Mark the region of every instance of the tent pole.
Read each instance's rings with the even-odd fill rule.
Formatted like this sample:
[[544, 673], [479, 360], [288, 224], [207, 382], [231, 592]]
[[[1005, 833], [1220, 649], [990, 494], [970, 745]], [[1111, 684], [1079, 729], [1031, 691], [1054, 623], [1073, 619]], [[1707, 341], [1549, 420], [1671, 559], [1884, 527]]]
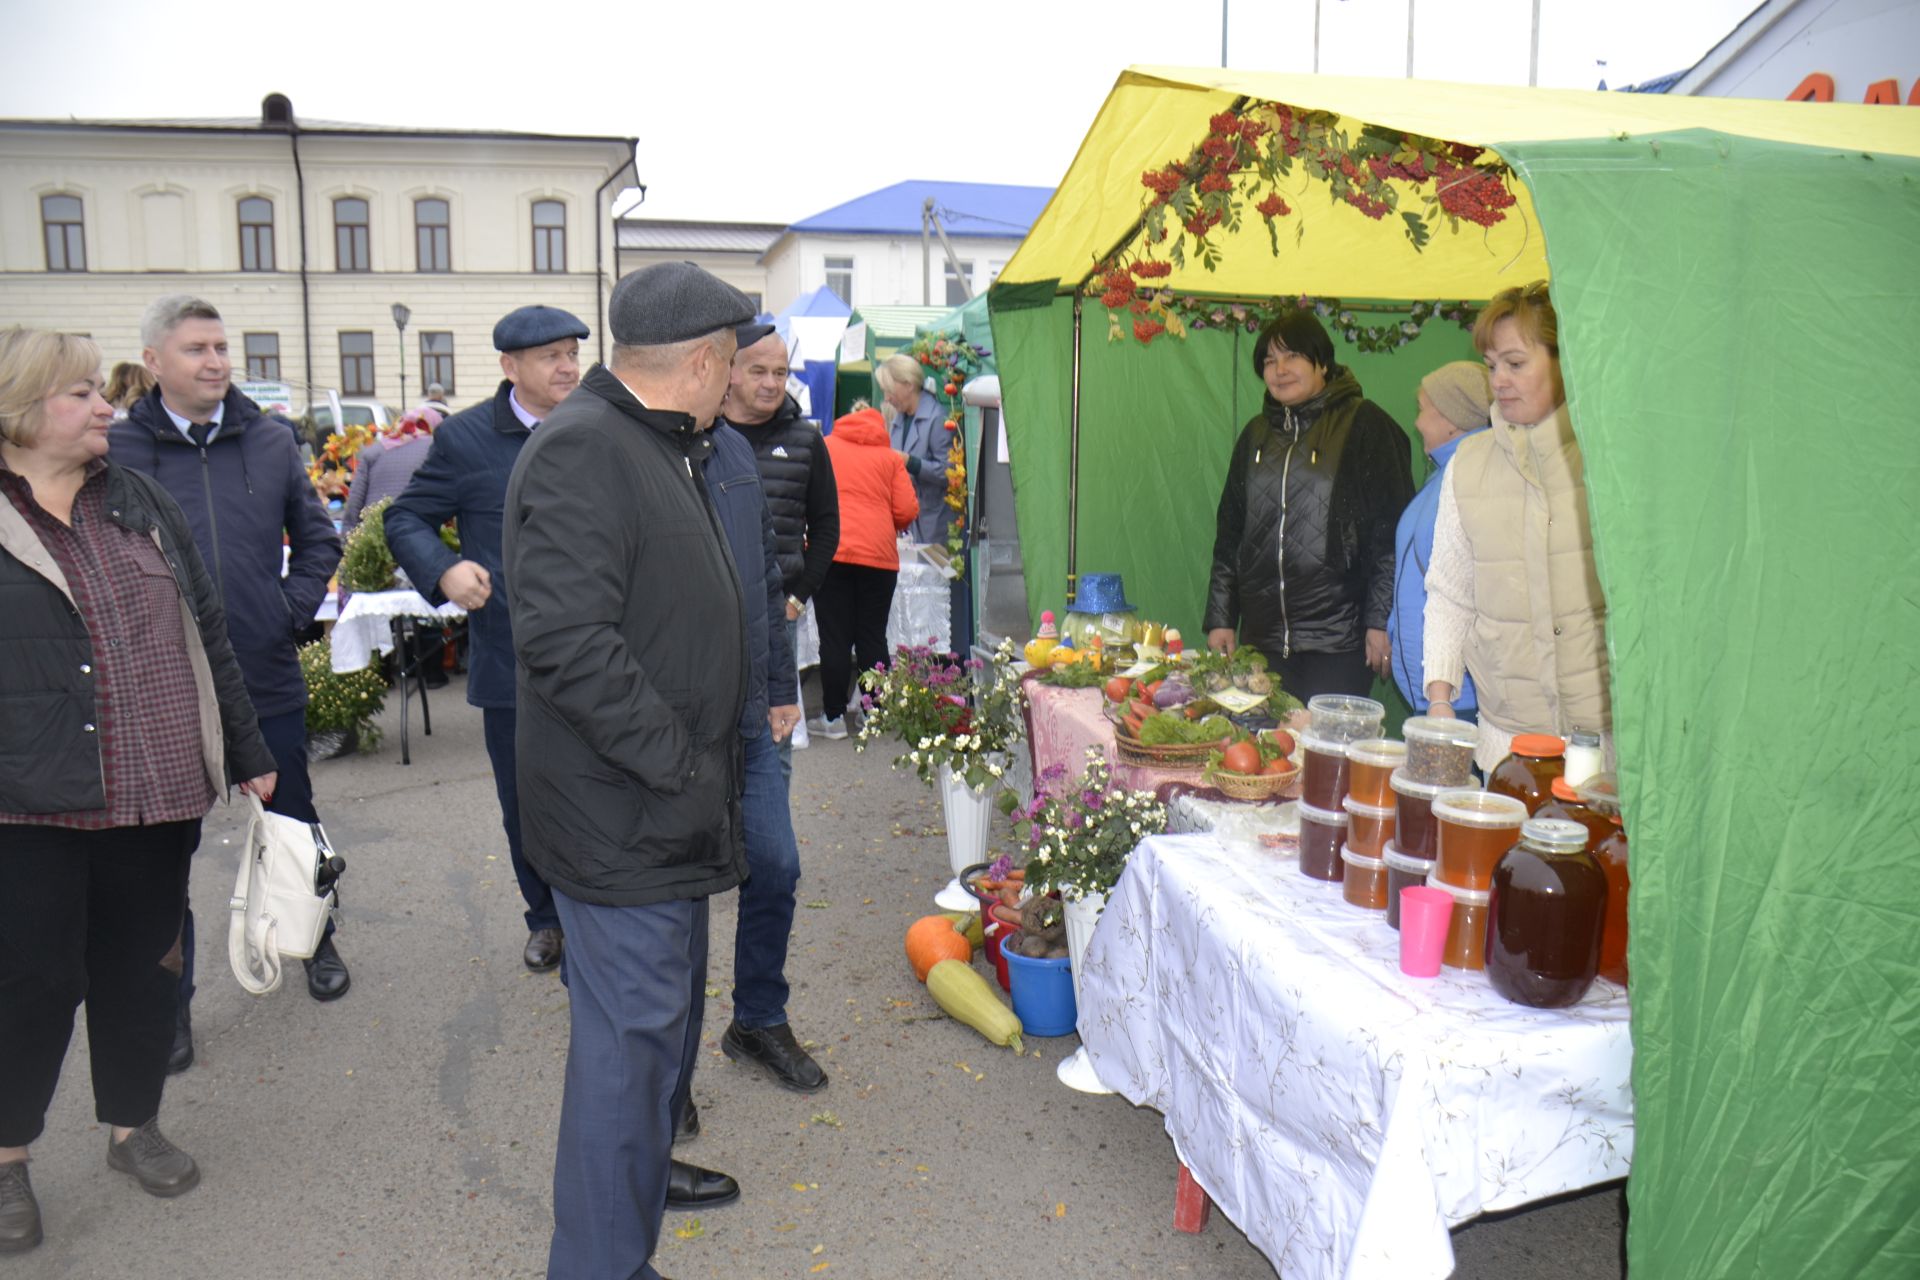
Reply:
[[1073, 297], [1070, 423], [1070, 447], [1068, 485], [1067, 567], [1066, 599], [1070, 609], [1077, 601], [1077, 537], [1078, 465], [1080, 450], [1082, 317], [1083, 298], [1077, 291]]

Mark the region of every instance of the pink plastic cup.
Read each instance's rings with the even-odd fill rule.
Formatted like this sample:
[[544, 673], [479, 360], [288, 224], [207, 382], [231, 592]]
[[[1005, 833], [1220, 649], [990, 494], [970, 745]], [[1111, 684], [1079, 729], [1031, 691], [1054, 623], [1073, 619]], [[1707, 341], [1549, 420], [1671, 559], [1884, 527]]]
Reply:
[[1454, 905], [1453, 896], [1442, 890], [1420, 885], [1401, 889], [1400, 930], [1400, 966], [1403, 973], [1413, 977], [1431, 978], [1439, 974]]

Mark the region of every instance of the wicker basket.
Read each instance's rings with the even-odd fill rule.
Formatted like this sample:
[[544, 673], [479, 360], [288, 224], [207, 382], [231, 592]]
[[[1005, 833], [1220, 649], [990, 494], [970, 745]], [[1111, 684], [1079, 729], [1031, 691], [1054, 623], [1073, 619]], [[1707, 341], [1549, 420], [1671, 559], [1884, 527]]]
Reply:
[[1204, 769], [1209, 753], [1219, 748], [1221, 743], [1217, 741], [1191, 744], [1147, 745], [1125, 732], [1121, 727], [1115, 734], [1116, 751], [1122, 763], [1164, 770]]
[[1206, 782], [1234, 800], [1245, 801], [1260, 801], [1295, 794], [1302, 772], [1297, 767], [1284, 774], [1243, 775], [1217, 769], [1207, 770]]

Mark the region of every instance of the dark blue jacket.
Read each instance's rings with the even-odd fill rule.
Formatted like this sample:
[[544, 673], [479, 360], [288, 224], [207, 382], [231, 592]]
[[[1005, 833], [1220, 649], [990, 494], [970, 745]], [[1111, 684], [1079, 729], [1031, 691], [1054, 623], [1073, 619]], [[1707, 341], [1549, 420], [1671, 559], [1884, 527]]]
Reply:
[[[385, 529], [391, 553], [421, 594], [437, 606], [447, 601], [438, 584], [443, 574], [462, 558], [476, 562], [491, 576], [491, 594], [487, 604], [470, 616], [468, 703], [484, 708], [512, 708], [515, 704], [515, 660], [502, 554], [502, 524], [505, 494], [512, 469], [531, 434], [509, 404], [512, 381], [502, 380], [494, 398], [453, 415], [434, 430], [429, 455], [385, 514]], [[437, 530], [449, 519], [456, 520], [462, 550], [456, 554], [441, 541]]]
[[[283, 421], [266, 415], [236, 388], [227, 391], [219, 433], [204, 450], [185, 439], [168, 416], [157, 388], [134, 405], [127, 418], [113, 424], [109, 444], [113, 461], [155, 478], [186, 514], [196, 545], [221, 594], [231, 646], [255, 709], [262, 719], [305, 708], [307, 695], [293, 635], [311, 624], [341, 556], [341, 540], [320, 502], [302, 463], [295, 432]], [[283, 577], [283, 544], [291, 548]]]
[[[796, 666], [787, 637], [784, 578], [779, 566], [774, 530], [753, 448], [739, 430], [717, 421], [711, 432], [714, 449], [703, 465], [704, 476], [731, 551], [746, 600], [747, 639], [750, 667], [746, 701], [739, 724], [743, 738], [751, 738], [767, 730], [769, 707], [798, 704]], [[764, 588], [764, 608], [759, 605], [757, 584]]]

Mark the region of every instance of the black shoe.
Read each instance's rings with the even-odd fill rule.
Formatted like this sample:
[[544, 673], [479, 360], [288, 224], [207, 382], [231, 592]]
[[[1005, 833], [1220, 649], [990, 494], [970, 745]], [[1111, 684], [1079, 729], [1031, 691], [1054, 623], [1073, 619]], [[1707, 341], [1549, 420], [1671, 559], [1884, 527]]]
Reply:
[[194, 1159], [176, 1146], [158, 1130], [157, 1117], [132, 1131], [124, 1141], [114, 1142], [110, 1131], [107, 1159], [109, 1168], [135, 1176], [143, 1190], [154, 1196], [169, 1198], [190, 1191], [199, 1184], [201, 1175]]
[[528, 969], [535, 972], [547, 972], [560, 964], [564, 948], [564, 933], [559, 927], [535, 929], [530, 934], [523, 953], [523, 961]]
[[818, 1064], [797, 1042], [788, 1024], [759, 1029], [746, 1029], [733, 1021], [722, 1036], [721, 1049], [733, 1061], [751, 1061], [766, 1067], [783, 1087], [800, 1093], [813, 1093], [828, 1086], [828, 1078]]
[[697, 1137], [700, 1132], [700, 1123], [697, 1105], [689, 1100], [683, 1113], [678, 1119], [672, 1141], [675, 1146]]
[[174, 1039], [166, 1070], [167, 1075], [181, 1074], [193, 1066], [195, 1059], [188, 1002], [182, 998], [178, 1006]]
[[668, 1210], [706, 1210], [730, 1204], [740, 1199], [740, 1188], [735, 1179], [725, 1174], [705, 1169], [677, 1160], [672, 1160], [665, 1204]]
[[346, 966], [337, 951], [331, 938], [325, 938], [319, 945], [313, 958], [302, 962], [306, 971], [309, 992], [316, 1001], [327, 1002], [340, 998], [348, 991], [351, 979]]
[[26, 1160], [0, 1165], [0, 1254], [23, 1253], [39, 1245], [43, 1238], [41, 1214], [29, 1180]]

